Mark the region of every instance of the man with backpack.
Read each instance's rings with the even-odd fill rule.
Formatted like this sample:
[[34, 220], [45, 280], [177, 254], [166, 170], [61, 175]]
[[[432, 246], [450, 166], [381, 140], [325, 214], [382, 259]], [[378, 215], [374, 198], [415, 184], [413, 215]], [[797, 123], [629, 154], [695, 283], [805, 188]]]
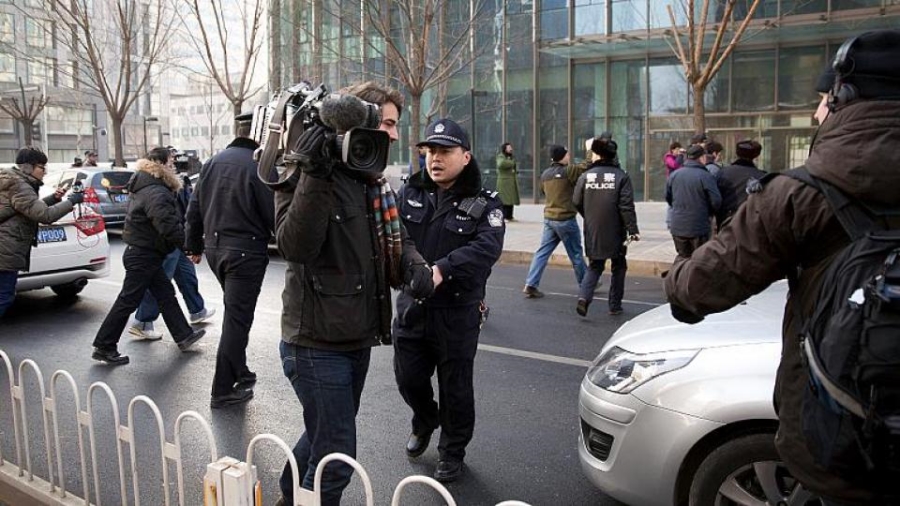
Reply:
[[900, 372], [900, 285], [900, 200], [898, 196], [900, 153], [900, 79], [900, 30], [881, 30], [852, 37], [839, 48], [831, 67], [834, 83], [823, 98], [816, 118], [823, 118], [804, 168], [765, 177], [762, 189], [750, 196], [717, 237], [696, 251], [690, 259], [677, 263], [665, 278], [665, 288], [674, 318], [687, 323], [698, 323], [705, 315], [727, 310], [786, 276], [791, 284], [783, 322], [783, 348], [774, 391], [775, 409], [780, 421], [775, 444], [790, 472], [811, 492], [823, 498], [824, 504], [845, 506], [900, 504]]

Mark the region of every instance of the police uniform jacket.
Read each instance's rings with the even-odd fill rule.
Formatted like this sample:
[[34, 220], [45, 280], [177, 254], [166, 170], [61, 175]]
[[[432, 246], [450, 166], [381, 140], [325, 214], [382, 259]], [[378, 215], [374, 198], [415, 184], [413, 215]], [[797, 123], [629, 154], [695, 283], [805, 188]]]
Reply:
[[[376, 247], [377, 232], [373, 216], [373, 207], [367, 195], [367, 186], [372, 184], [348, 169], [337, 166], [328, 180], [301, 174], [296, 191], [276, 193], [276, 236], [279, 250], [288, 263], [283, 294], [282, 339], [287, 342], [307, 347], [337, 351], [352, 351], [390, 342], [391, 296], [385, 272], [385, 261], [382, 248]], [[401, 228], [403, 239], [401, 266], [424, 262]]]
[[165, 165], [142, 158], [137, 164], [136, 170], [126, 186], [129, 193], [129, 199], [122, 237], [124, 242], [132, 246], [148, 250], [154, 250], [160, 254], [165, 255], [184, 245], [184, 235], [183, 220], [176, 207], [175, 192], [181, 189], [181, 180]]
[[204, 164], [197, 185], [191, 196], [186, 218], [186, 251], [196, 254], [201, 253], [205, 247], [267, 253], [268, 243], [274, 231], [274, 193], [257, 178], [257, 163], [253, 158], [253, 154], [258, 145], [254, 140], [238, 137], [227, 148], [213, 157]]
[[[695, 252], [689, 260], [676, 264], [665, 279], [665, 290], [672, 305], [699, 316], [725, 311], [788, 275], [798, 273], [797, 282], [791, 289], [784, 313], [782, 353], [776, 379], [774, 398], [779, 425], [775, 443], [781, 457], [795, 477], [814, 493], [847, 505], [898, 504], [876, 496], [880, 492], [897, 491], [897, 483], [878, 483], [870, 479], [850, 479], [830, 473], [815, 463], [806, 445], [801, 426], [801, 399], [809, 381], [808, 371], [801, 358], [799, 334], [801, 322], [809, 317], [829, 262], [849, 241], [824, 197], [816, 190], [797, 180], [782, 176], [769, 181], [760, 192], [751, 194], [719, 234]], [[900, 144], [900, 101], [859, 101], [832, 112], [821, 126], [806, 164], [809, 173], [834, 185], [850, 197], [872, 208], [898, 209], [900, 182], [900, 151], [894, 148]], [[893, 229], [900, 227], [896, 220], [886, 220], [886, 225]]]
[[638, 230], [631, 179], [626, 172], [611, 162], [598, 160], [591, 164], [586, 172], [580, 176], [576, 184], [573, 196], [573, 202], [584, 219], [585, 252], [587, 257], [593, 259], [602, 259], [619, 257], [626, 253], [624, 242], [628, 234], [639, 234]]
[[[477, 162], [473, 159], [464, 169], [452, 187], [446, 190], [438, 204], [438, 188], [426, 171], [420, 171], [411, 177], [398, 196], [399, 213], [416, 248], [428, 263], [439, 267], [443, 280], [425, 305], [444, 307], [461, 306], [478, 303], [484, 299], [486, 282], [493, 266], [502, 253], [505, 226], [500, 201], [495, 194], [481, 188], [481, 177]], [[398, 300], [398, 307], [403, 307], [402, 302]]]

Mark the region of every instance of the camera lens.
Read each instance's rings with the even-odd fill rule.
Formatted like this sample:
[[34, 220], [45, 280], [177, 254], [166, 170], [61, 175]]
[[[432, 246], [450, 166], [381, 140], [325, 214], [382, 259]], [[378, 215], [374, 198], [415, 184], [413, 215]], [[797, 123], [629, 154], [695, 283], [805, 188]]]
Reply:
[[377, 157], [378, 149], [372, 138], [364, 136], [352, 136], [348, 151], [348, 158], [347, 162], [352, 165], [359, 167], [369, 167], [374, 163]]
[[387, 165], [388, 153], [390, 146], [390, 139], [387, 133], [379, 130], [362, 128], [354, 128], [337, 139], [341, 149], [341, 158], [349, 169], [354, 170], [379, 173], [383, 171]]

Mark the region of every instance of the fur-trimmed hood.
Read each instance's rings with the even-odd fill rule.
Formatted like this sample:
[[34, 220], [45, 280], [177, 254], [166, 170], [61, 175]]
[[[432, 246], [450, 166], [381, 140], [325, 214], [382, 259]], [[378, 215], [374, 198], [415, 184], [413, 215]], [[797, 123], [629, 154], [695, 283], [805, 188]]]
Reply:
[[[466, 197], [476, 196], [482, 188], [481, 171], [476, 159], [473, 155], [469, 162], [460, 174], [455, 183], [450, 189], [453, 193]], [[411, 187], [424, 189], [430, 191], [434, 191], [438, 188], [435, 182], [431, 178], [426, 168], [411, 176], [408, 183]]]
[[135, 173], [127, 184], [127, 188], [129, 192], [136, 192], [145, 187], [156, 184], [162, 184], [174, 192], [180, 190], [182, 186], [181, 178], [165, 165], [146, 159], [141, 159], [137, 161]]

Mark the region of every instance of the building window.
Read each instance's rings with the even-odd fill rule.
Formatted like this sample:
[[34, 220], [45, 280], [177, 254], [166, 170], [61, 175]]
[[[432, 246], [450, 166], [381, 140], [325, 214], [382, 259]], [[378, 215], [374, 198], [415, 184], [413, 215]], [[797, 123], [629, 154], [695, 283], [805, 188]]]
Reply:
[[819, 100], [815, 90], [816, 81], [825, 65], [825, 48], [821, 46], [798, 48], [782, 48], [779, 53], [778, 108], [783, 110], [808, 109], [815, 109]]
[[26, 44], [33, 47], [42, 48], [52, 48], [52, 24], [49, 22], [26, 18], [25, 22], [26, 36]]
[[16, 80], [15, 57], [10, 54], [0, 54], [0, 82], [15, 82]]
[[544, 0], [541, 5], [541, 38], [544, 40], [563, 39], [568, 38], [568, 21], [567, 0]]
[[47, 133], [56, 134], [91, 136], [93, 133], [92, 123], [91, 119], [92, 115], [90, 110], [48, 105], [45, 110], [47, 117]]
[[733, 75], [732, 89], [733, 105], [734, 110], [743, 111], [765, 111], [774, 109], [775, 73], [775, 50], [764, 50], [736, 53], [734, 54], [732, 71]]
[[0, 42], [10, 44], [14, 44], [15, 40], [14, 21], [14, 15], [10, 13], [0, 13]]
[[575, 12], [574, 30], [576, 36], [582, 35], [603, 34], [606, 32], [605, 27], [605, 8], [606, 0], [582, 0], [576, 3]]
[[44, 59], [38, 58], [27, 63], [27, 82], [33, 84], [41, 85], [42, 84], [52, 84], [52, 60], [48, 58]]
[[611, 29], [612, 33], [646, 29], [648, 25], [647, 0], [612, 0]]

